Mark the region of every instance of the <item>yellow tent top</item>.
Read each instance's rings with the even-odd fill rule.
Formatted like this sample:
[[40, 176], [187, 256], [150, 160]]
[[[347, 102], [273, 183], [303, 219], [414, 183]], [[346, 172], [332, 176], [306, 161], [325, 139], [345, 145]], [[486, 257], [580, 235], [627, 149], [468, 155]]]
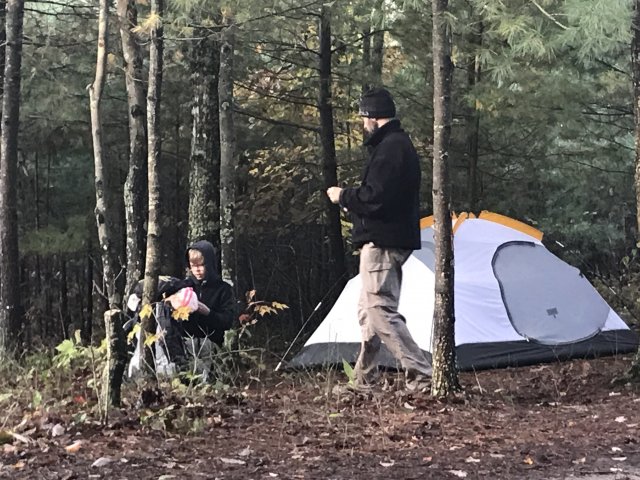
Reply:
[[[529, 225], [509, 217], [489, 211], [482, 211], [478, 217], [471, 213], [464, 212], [458, 215], [452, 213], [453, 229], [454, 234], [461, 224], [468, 218], [477, 218], [501, 224], [519, 231], [528, 235], [540, 241], [542, 240], [543, 232]], [[420, 228], [423, 229], [433, 227], [434, 221], [433, 215], [420, 219]]]

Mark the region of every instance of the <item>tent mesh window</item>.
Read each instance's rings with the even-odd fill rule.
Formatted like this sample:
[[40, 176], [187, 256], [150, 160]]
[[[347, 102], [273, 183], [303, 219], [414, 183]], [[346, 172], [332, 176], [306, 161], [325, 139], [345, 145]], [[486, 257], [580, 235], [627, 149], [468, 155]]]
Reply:
[[510, 320], [515, 330], [526, 339], [546, 345], [560, 345], [588, 339], [598, 334], [605, 324], [609, 311], [609, 307], [599, 294], [578, 269], [567, 264], [555, 256], [544, 247], [531, 242], [516, 241], [504, 243], [497, 249], [492, 261], [493, 272], [499, 284], [502, 298]]

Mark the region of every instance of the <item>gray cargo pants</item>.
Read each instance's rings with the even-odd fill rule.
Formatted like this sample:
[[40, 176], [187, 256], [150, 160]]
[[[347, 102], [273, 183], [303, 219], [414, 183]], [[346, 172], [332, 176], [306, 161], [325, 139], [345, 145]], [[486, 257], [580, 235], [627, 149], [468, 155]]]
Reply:
[[382, 340], [389, 351], [400, 363], [409, 378], [430, 377], [432, 373], [431, 365], [412, 337], [406, 325], [406, 319], [397, 311], [398, 307], [402, 277], [402, 266], [411, 254], [411, 250], [377, 247], [372, 243], [367, 243], [361, 250], [359, 271], [362, 281], [362, 289], [359, 301], [358, 313], [362, 336], [362, 342], [359, 356], [355, 367], [356, 381], [365, 384], [373, 381], [377, 373], [377, 363], [374, 361]]

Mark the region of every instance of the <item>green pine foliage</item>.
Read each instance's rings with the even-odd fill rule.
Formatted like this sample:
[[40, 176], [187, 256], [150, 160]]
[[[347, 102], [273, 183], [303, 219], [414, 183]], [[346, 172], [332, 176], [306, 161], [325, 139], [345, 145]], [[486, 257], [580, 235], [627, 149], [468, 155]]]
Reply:
[[[477, 208], [497, 211], [531, 223], [545, 232], [548, 239], [571, 247], [556, 250], [574, 264], [578, 263], [568, 250], [578, 250], [588, 266], [613, 272], [635, 244], [634, 150], [630, 55], [631, 2], [627, 0], [474, 0], [451, 3], [450, 24], [453, 32], [455, 73], [453, 89], [454, 117], [450, 157], [453, 188], [452, 209], [459, 212], [469, 208], [467, 139], [472, 111], [479, 118]], [[166, 34], [162, 118], [164, 263], [182, 267], [186, 227], [186, 203], [191, 124], [189, 67], [185, 55], [195, 27], [210, 27], [212, 36], [219, 33], [218, 12], [232, 12], [238, 25], [235, 66], [235, 103], [239, 164], [237, 236], [241, 278], [259, 287], [268, 285], [267, 296], [283, 300], [304, 318], [329, 289], [325, 267], [327, 247], [322, 214], [325, 200], [318, 129], [318, 15], [322, 2], [310, 0], [171, 0], [163, 22]], [[75, 0], [68, 5], [33, 2], [26, 16], [21, 117], [19, 211], [21, 252], [28, 264], [36, 264], [35, 258], [76, 254], [87, 249], [95, 233], [92, 150], [86, 85], [91, 82], [95, 66], [96, 6], [88, 0]], [[431, 214], [432, 59], [431, 54], [431, 9], [429, 3], [405, 0], [349, 0], [332, 3], [333, 104], [339, 182], [349, 185], [358, 181], [364, 157], [361, 122], [356, 113], [357, 100], [370, 73], [363, 58], [365, 31], [385, 30], [383, 82], [394, 92], [401, 120], [413, 138], [423, 160], [422, 208], [425, 214]], [[108, 75], [104, 101], [105, 145], [117, 198], [121, 197], [127, 166], [128, 141], [122, 55], [117, 27], [112, 20]], [[26, 302], [57, 308], [39, 287]], [[478, 82], [470, 84], [468, 70], [473, 60], [481, 68]], [[141, 24], [149, 17], [146, 2], [137, 2]], [[288, 312], [277, 319], [297, 327], [300, 321]], [[53, 266], [42, 278], [55, 275]], [[69, 308], [85, 308], [80, 301]]]

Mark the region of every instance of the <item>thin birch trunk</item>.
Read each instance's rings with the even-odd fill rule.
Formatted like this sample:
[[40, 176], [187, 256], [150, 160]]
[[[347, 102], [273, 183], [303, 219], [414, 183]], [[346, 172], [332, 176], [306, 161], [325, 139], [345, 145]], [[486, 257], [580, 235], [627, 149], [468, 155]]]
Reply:
[[[159, 176], [161, 155], [160, 113], [163, 60], [163, 0], [151, 0], [151, 16], [157, 20], [152, 28], [150, 38], [149, 75], [147, 98], [147, 110], [148, 156], [147, 160], [148, 182], [148, 227], [143, 297], [142, 301], [144, 306], [151, 304], [156, 300], [160, 260], [160, 180]], [[154, 318], [150, 316], [143, 319], [143, 326], [146, 333], [152, 332], [155, 328]]]
[[233, 18], [227, 18], [227, 27], [223, 30], [220, 54], [220, 71], [218, 91], [220, 106], [219, 118], [220, 122], [220, 142], [221, 152], [220, 175], [220, 234], [221, 256], [221, 272], [222, 278], [235, 286], [237, 285], [235, 248], [236, 242], [234, 224], [236, 205], [236, 193], [237, 151], [233, 109], [234, 99], [233, 87], [235, 34], [235, 27], [233, 23]]
[[0, 143], [0, 304], [0, 360], [9, 357], [20, 328], [20, 299], [17, 194], [16, 186], [17, 181], [18, 144], [23, 28], [24, 0], [9, 0], [6, 4], [6, 43], [2, 105], [2, 117]]
[[124, 367], [124, 341], [122, 329], [122, 315], [118, 313], [121, 302], [121, 297], [116, 287], [117, 264], [114, 238], [115, 234], [114, 221], [115, 213], [106, 174], [106, 161], [103, 154], [103, 134], [101, 120], [101, 102], [105, 81], [105, 74], [107, 58], [107, 44], [109, 4], [108, 0], [100, 0], [98, 24], [98, 36], [96, 70], [94, 81], [89, 87], [92, 132], [95, 172], [96, 207], [95, 211], [103, 269], [103, 278], [106, 291], [110, 314], [104, 317], [107, 342], [107, 360], [104, 371], [101, 397], [103, 408], [102, 415], [103, 421], [107, 420], [108, 406], [120, 406], [120, 389]]
[[433, 95], [434, 115], [433, 170], [433, 186], [435, 261], [435, 289], [433, 349], [433, 364], [432, 395], [440, 397], [448, 396], [460, 389], [456, 366], [454, 327], [454, 285], [452, 224], [450, 209], [450, 182], [448, 168], [452, 113], [451, 96], [453, 69], [451, 58], [451, 32], [445, 17], [448, 9], [448, 0], [432, 0], [433, 26], [433, 58], [434, 90]]
[[142, 276], [144, 269], [145, 234], [144, 227], [146, 219], [146, 160], [147, 152], [145, 100], [145, 81], [143, 77], [143, 59], [140, 45], [132, 29], [138, 25], [136, 4], [134, 0], [117, 0], [117, 11], [125, 68], [125, 83], [127, 94], [129, 134], [129, 167], [124, 189], [124, 198], [126, 229], [126, 252], [127, 264], [125, 293], [129, 293]]

